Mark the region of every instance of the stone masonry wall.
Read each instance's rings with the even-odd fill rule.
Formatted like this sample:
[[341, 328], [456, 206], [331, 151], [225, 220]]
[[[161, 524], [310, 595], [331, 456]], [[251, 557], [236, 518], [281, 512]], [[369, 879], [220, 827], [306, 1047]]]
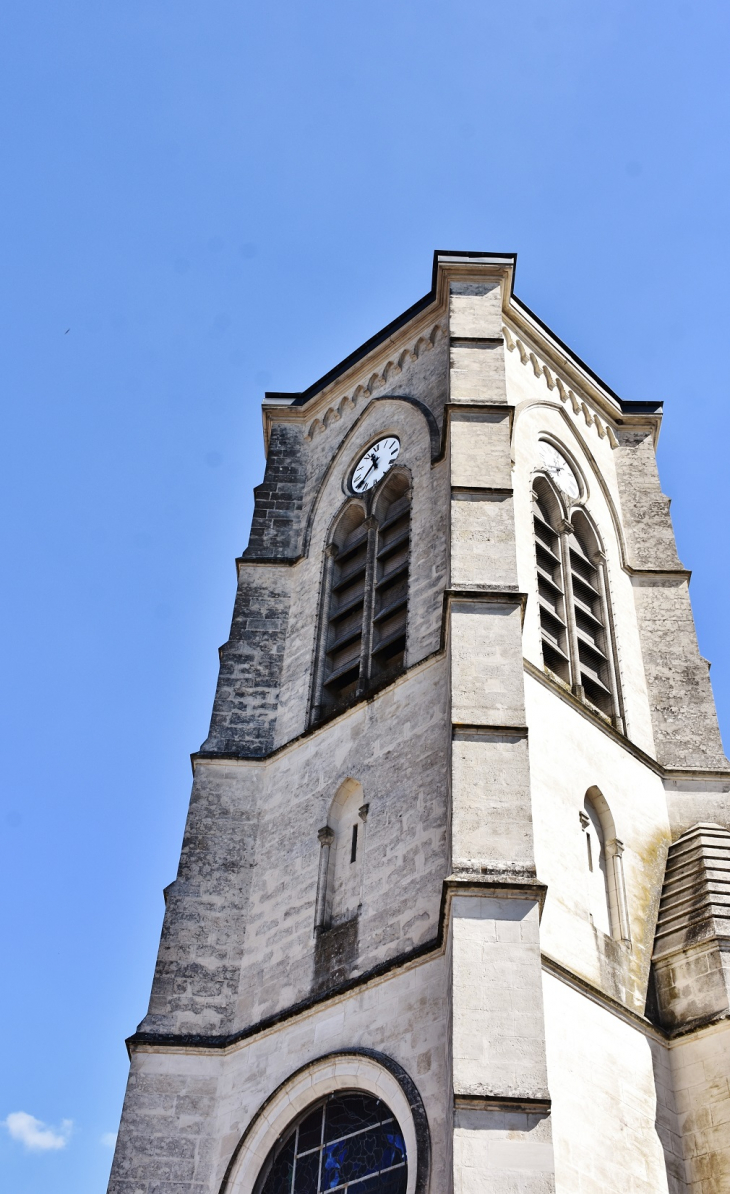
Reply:
[[544, 978], [547, 1037], [548, 1075], [553, 1104], [556, 1186], [558, 1194], [675, 1194], [684, 1194], [679, 1125], [667, 1076], [666, 1049], [629, 1024], [547, 973]]
[[[437, 939], [443, 876], [446, 872], [448, 704], [444, 663], [439, 658], [402, 678], [371, 702], [364, 703], [262, 765], [198, 764], [178, 876], [168, 893], [168, 908], [149, 1014], [140, 1027], [144, 1032], [196, 1034], [236, 1032], [339, 984], [344, 980]], [[363, 854], [364, 882], [362, 910], [356, 926], [355, 948], [343, 974], [336, 967], [336, 959], [315, 950], [314, 917], [320, 846], [316, 832], [327, 823], [330, 805], [340, 785], [348, 776], [358, 781], [370, 806]]]
[[[669, 500], [661, 493], [651, 430], [619, 430], [616, 466], [621, 502], [622, 521], [629, 565], [643, 575], [635, 577], [635, 600], [641, 635], [643, 660], [649, 689], [657, 757], [666, 767], [723, 769], [728, 766], [722, 746], [706, 661], [699, 655], [686, 578], [681, 573], [669, 511]], [[652, 576], [656, 571], [679, 575]]]
[[301, 515], [307, 466], [302, 426], [276, 423], [271, 430], [264, 481], [254, 489], [255, 502], [249, 541], [243, 558], [293, 559], [299, 554], [301, 541]]
[[372, 1048], [396, 1060], [411, 1076], [424, 1103], [432, 1145], [431, 1194], [441, 1194], [449, 1188], [452, 1112], [448, 1079], [447, 965], [442, 955], [320, 1007], [242, 1043], [227, 1054], [135, 1051], [108, 1194], [218, 1194], [225, 1169], [236, 1145], [264, 1101], [301, 1065], [338, 1049]]
[[201, 749], [210, 752], [264, 756], [272, 750], [279, 707], [281, 679], [289, 617], [292, 578], [289, 570], [276, 565], [251, 567], [241, 563], [239, 571], [239, 581], [229, 639], [220, 651], [220, 669], [209, 734]]
[[412, 575], [409, 663], [415, 662], [437, 646], [440, 629], [440, 599], [446, 571], [446, 535], [431, 492], [432, 426], [413, 404], [387, 400], [387, 389], [423, 403], [435, 419], [441, 420], [447, 385], [446, 341], [442, 333], [416, 358], [406, 360], [392, 387], [374, 386], [373, 397], [345, 407], [312, 438], [305, 438], [307, 424], [274, 423], [271, 430], [264, 481], [256, 489], [250, 541], [239, 564], [238, 589], [229, 639], [221, 649], [220, 670], [209, 735], [201, 748], [204, 752], [261, 756], [303, 731], [306, 725], [323, 548], [328, 526], [345, 499], [344, 483], [359, 446], [363, 451], [374, 435], [396, 432], [403, 441], [402, 461], [411, 468], [414, 478], [412, 553], [415, 565]]
[[673, 1043], [670, 1055], [677, 1110], [682, 1131], [685, 1161], [686, 1187], [688, 1194], [727, 1194], [730, 1186], [730, 1022], [725, 1019], [716, 1026]]
[[686, 578], [680, 577], [667, 580], [635, 579], [635, 602], [641, 633], [642, 653], [651, 699], [651, 707], [658, 758], [666, 767], [726, 770], [728, 765], [721, 741], [707, 663], [699, 653]]

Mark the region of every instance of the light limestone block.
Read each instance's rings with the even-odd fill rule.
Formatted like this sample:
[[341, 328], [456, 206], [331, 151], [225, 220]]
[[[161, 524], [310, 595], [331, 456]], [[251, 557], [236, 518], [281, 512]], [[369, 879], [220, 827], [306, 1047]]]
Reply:
[[450, 351], [450, 401], [456, 403], [464, 401], [496, 403], [507, 403], [504, 373], [504, 346], [501, 342], [487, 343], [470, 345], [452, 344]]
[[[519, 1098], [547, 1098], [539, 950], [537, 935], [538, 907], [534, 901], [470, 895], [452, 898], [453, 962], [453, 1077], [455, 1094]], [[523, 992], [529, 999], [516, 1004], [511, 997], [513, 992]]]
[[[681, 1150], [678, 1141], [676, 1112], [671, 1102], [660, 1105], [653, 1049], [667, 1052], [664, 1046], [651, 1044], [644, 1033], [546, 973], [544, 981], [548, 1078], [551, 1090], [556, 1187], [560, 1194], [583, 1194], [583, 1190], [637, 1194], [684, 1194]], [[666, 1079], [667, 1067], [657, 1066], [658, 1073]], [[662, 1123], [674, 1129], [667, 1133]]]
[[516, 587], [517, 579], [514, 543], [514, 511], [511, 497], [467, 496], [455, 495], [451, 508], [452, 544], [452, 584], [456, 587], [471, 587], [487, 584], [499, 587]]
[[524, 689], [521, 644], [521, 610], [518, 604], [453, 600], [451, 610], [452, 718], [455, 724], [520, 726], [524, 724]]
[[510, 488], [512, 484], [510, 453], [510, 419], [508, 411], [462, 411], [452, 410], [450, 422], [451, 456], [451, 484], [458, 486], [487, 486], [495, 488]]
[[468, 283], [452, 282], [450, 288], [449, 327], [451, 337], [466, 338], [489, 338], [502, 337], [501, 286], [500, 282], [488, 283]]
[[533, 868], [534, 854], [529, 787], [529, 767], [527, 743], [525, 736], [456, 732], [452, 747], [453, 791], [452, 820], [452, 866], [454, 870]]

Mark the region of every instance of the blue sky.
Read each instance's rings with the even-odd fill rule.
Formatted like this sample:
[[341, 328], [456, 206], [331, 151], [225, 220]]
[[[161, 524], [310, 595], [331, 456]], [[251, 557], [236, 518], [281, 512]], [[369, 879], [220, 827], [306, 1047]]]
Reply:
[[708, 657], [726, 740], [730, 723], [730, 653], [726, 629], [729, 561], [725, 487], [728, 441], [728, 6], [720, 3], [538, 1], [290, 2], [9, 0], [0, 47], [3, 457], [2, 718], [4, 763], [0, 801], [1, 1016], [0, 1185], [16, 1194], [95, 1194], [105, 1187], [128, 1067], [123, 1041], [144, 1014], [163, 909], [162, 888], [174, 877], [190, 783], [189, 753], [205, 738], [221, 644], [227, 636], [235, 579], [233, 560], [246, 543], [252, 494], [263, 468], [260, 403], [264, 390], [304, 388], [428, 289], [433, 248], [518, 251], [517, 293], [623, 397], [666, 401], [659, 460], [683, 560], [690, 569], [701, 651]]

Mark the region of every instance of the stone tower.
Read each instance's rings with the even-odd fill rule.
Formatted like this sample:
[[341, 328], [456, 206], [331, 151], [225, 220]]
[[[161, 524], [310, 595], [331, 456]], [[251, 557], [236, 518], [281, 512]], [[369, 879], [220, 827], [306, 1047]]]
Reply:
[[706, 661], [698, 651], [688, 592], [655, 462], [660, 406], [621, 400], [513, 294], [514, 255], [437, 252], [430, 292], [306, 391], [268, 394], [262, 410], [268, 460], [239, 577], [230, 637], [224, 645], [209, 736], [193, 759], [194, 781], [178, 876], [167, 890], [165, 920], [148, 1013], [129, 1043], [131, 1071], [109, 1190], [114, 1194], [452, 1194], [719, 1194], [730, 1189], [730, 771], [720, 740]]

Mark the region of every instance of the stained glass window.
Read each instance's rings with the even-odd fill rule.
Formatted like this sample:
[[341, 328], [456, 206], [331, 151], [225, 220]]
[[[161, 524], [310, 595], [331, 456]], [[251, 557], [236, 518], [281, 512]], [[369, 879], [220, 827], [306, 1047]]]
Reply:
[[274, 1147], [257, 1185], [257, 1194], [321, 1194], [332, 1191], [360, 1194], [405, 1194], [407, 1179], [406, 1149], [400, 1126], [386, 1105], [381, 1101], [356, 1091], [335, 1093], [307, 1111]]

